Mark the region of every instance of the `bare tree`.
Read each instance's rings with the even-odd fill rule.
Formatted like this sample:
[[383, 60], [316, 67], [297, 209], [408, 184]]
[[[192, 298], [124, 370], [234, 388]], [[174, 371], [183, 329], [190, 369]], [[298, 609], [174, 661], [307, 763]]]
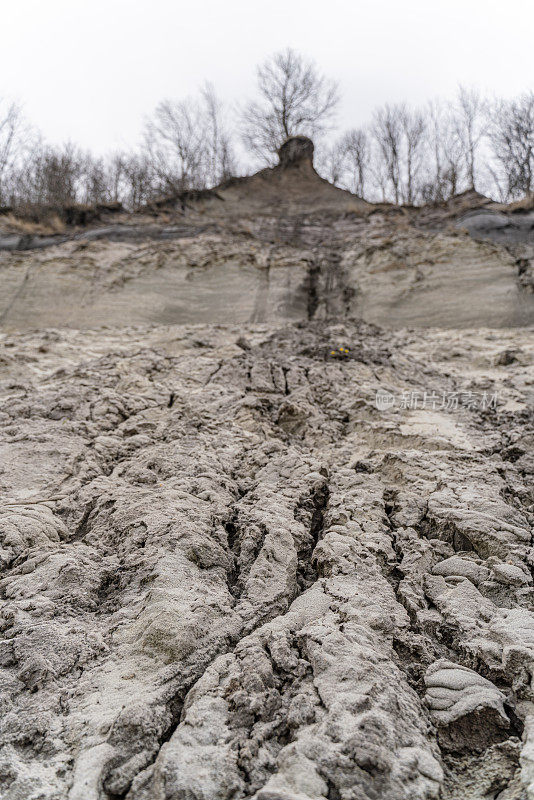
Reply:
[[368, 179], [370, 154], [370, 143], [368, 134], [363, 128], [349, 130], [342, 139], [345, 156], [345, 165], [348, 181], [348, 188], [361, 198], [365, 198]]
[[457, 133], [462, 145], [465, 163], [467, 184], [469, 189], [475, 189], [477, 180], [478, 154], [481, 142], [486, 132], [486, 104], [478, 90], [459, 86], [454, 114]]
[[175, 102], [167, 100], [163, 101], [157, 106], [153, 118], [146, 124], [145, 143], [163, 192], [172, 193], [203, 186], [202, 164], [204, 151], [204, 132], [199, 104], [189, 98], [183, 101]]
[[427, 202], [440, 202], [448, 199], [457, 193], [460, 185], [463, 159], [463, 148], [453, 110], [449, 103], [445, 104], [438, 99], [430, 102], [427, 108], [428, 149], [426, 171], [427, 177], [421, 193], [422, 199]]
[[190, 98], [182, 101], [165, 100], [158, 105], [152, 119], [147, 122], [145, 134], [145, 143], [162, 192], [172, 192], [203, 188], [217, 183], [229, 175], [235, 164], [230, 141], [223, 115], [222, 106], [211, 85], [206, 84], [199, 99]]
[[331, 120], [339, 101], [337, 84], [319, 73], [314, 63], [306, 60], [291, 48], [270, 56], [257, 70], [258, 88], [261, 100], [248, 103], [241, 114], [242, 137], [246, 146], [264, 161], [271, 162], [276, 151], [287, 138], [298, 134], [316, 136], [324, 131]]
[[79, 198], [82, 202], [92, 204], [107, 202], [110, 198], [110, 177], [108, 169], [108, 164], [104, 158], [96, 158], [88, 152], [80, 156], [80, 164], [81, 172], [80, 179]]
[[377, 147], [377, 159], [382, 162], [383, 169], [381, 170], [385, 178], [386, 183], [382, 185], [383, 199], [387, 198], [388, 189], [394, 202], [399, 204], [401, 193], [401, 153], [403, 132], [402, 127], [402, 119], [403, 107], [387, 105], [375, 111], [372, 131]]
[[17, 164], [18, 159], [22, 156], [28, 133], [28, 128], [23, 118], [20, 106], [15, 103], [0, 99], [0, 205], [9, 202], [9, 185], [12, 179], [11, 173]]
[[129, 207], [134, 209], [137, 208], [153, 199], [156, 193], [156, 188], [155, 177], [150, 160], [146, 154], [134, 154], [129, 156], [124, 157], [123, 166], [124, 173], [123, 190], [120, 199]]
[[529, 92], [514, 100], [499, 100], [492, 104], [489, 117], [488, 136], [491, 149], [496, 162], [492, 174], [502, 199], [507, 200], [524, 196], [534, 191], [534, 92]]
[[339, 139], [333, 143], [330, 147], [324, 145], [316, 148], [314, 161], [318, 173], [327, 180], [336, 185], [341, 185], [346, 171], [346, 151], [343, 139]]
[[134, 209], [150, 201], [158, 193], [160, 188], [149, 158], [146, 153], [116, 153], [106, 158], [96, 158], [89, 153], [79, 154], [79, 175], [75, 192], [76, 200], [89, 204], [121, 202], [128, 207]]
[[110, 201], [115, 202], [122, 201], [126, 190], [125, 184], [126, 184], [127, 167], [129, 160], [133, 157], [126, 153], [116, 152], [108, 156], [107, 171], [107, 177], [108, 183], [107, 192]]
[[443, 129], [442, 146], [444, 170], [442, 174], [443, 182], [444, 199], [448, 199], [459, 193], [462, 174], [462, 147], [461, 142], [454, 127], [449, 120], [449, 124]]
[[74, 144], [68, 143], [62, 147], [45, 147], [41, 155], [38, 165], [37, 177], [40, 182], [39, 193], [43, 202], [51, 204], [62, 204], [73, 203], [77, 201], [81, 182], [83, 178], [84, 164], [84, 156]]
[[63, 205], [75, 202], [79, 199], [84, 171], [84, 155], [76, 146], [70, 143], [60, 147], [55, 147], [41, 143], [33, 147], [31, 153], [21, 164], [15, 173], [13, 181], [13, 194], [17, 204]]
[[429, 101], [426, 111], [427, 117], [427, 126], [429, 137], [429, 157], [427, 167], [427, 180], [423, 188], [424, 201], [441, 201], [445, 199], [444, 184], [443, 174], [444, 174], [442, 143], [443, 130], [444, 126], [444, 114], [443, 103], [438, 99]]
[[225, 117], [225, 111], [222, 103], [216, 94], [213, 85], [207, 82], [202, 91], [202, 96], [204, 107], [205, 124], [207, 131], [206, 143], [207, 149], [207, 162], [206, 167], [208, 185], [214, 185], [237, 173], [237, 167], [227, 123]]
[[419, 111], [402, 106], [399, 113], [402, 138], [404, 169], [404, 177], [402, 181], [402, 193], [403, 203], [414, 204], [420, 192], [419, 178], [426, 148], [426, 135], [427, 131], [424, 115]]

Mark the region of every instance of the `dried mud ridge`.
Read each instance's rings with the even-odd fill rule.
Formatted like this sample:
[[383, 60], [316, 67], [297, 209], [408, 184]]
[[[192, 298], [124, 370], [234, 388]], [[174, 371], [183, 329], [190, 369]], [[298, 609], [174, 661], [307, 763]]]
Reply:
[[[0, 793], [5, 800], [183, 800], [246, 800], [423, 800], [517, 800], [534, 797], [534, 600], [532, 534], [534, 495], [533, 341], [530, 331], [388, 332], [363, 323], [310, 321], [273, 329], [265, 325], [130, 328], [104, 331], [49, 331], [4, 335], [1, 341], [1, 627], [2, 699]], [[499, 408], [376, 410], [374, 399], [378, 387], [394, 392], [498, 392]], [[350, 352], [343, 357], [330, 354], [341, 346]]]

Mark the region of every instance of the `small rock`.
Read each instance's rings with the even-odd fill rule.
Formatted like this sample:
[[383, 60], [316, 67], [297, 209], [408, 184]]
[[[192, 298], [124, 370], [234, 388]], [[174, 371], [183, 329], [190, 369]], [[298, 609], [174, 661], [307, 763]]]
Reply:
[[504, 710], [504, 696], [495, 685], [474, 671], [456, 663], [441, 659], [430, 666], [425, 674], [426, 701], [431, 711], [432, 718], [438, 729], [439, 744], [442, 749], [454, 752], [469, 750], [475, 751], [485, 749], [489, 744], [506, 739], [510, 722]]

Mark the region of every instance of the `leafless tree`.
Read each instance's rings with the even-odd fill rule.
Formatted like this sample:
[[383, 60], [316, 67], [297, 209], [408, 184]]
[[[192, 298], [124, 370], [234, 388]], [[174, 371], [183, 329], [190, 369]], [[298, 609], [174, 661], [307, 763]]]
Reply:
[[157, 186], [155, 183], [155, 177], [150, 160], [145, 154], [133, 154], [124, 158], [123, 166], [124, 172], [123, 189], [119, 199], [127, 206], [133, 209], [137, 208], [153, 199], [156, 193]]
[[457, 106], [434, 101], [425, 109], [412, 109], [404, 104], [387, 105], [375, 112], [373, 125], [371, 130], [374, 146], [369, 170], [373, 177], [375, 187], [379, 188], [383, 199], [410, 204], [445, 200], [458, 193], [464, 185], [470, 187], [477, 178], [477, 161], [484, 128], [479, 117], [482, 101], [478, 104], [477, 95], [472, 96], [463, 89], [463, 106], [465, 114], [459, 112]]
[[462, 176], [463, 148], [453, 110], [450, 103], [445, 104], [440, 100], [434, 100], [429, 103], [426, 110], [428, 138], [428, 150], [427, 177], [422, 192], [422, 199], [427, 202], [437, 202], [447, 200], [458, 192]]
[[206, 182], [210, 185], [214, 185], [236, 174], [237, 166], [227, 122], [225, 116], [225, 110], [222, 103], [216, 94], [213, 85], [208, 82], [204, 86], [202, 93], [206, 131], [207, 132], [206, 141], [207, 152], [206, 156]]
[[477, 179], [478, 157], [480, 146], [486, 131], [486, 104], [478, 90], [460, 86], [454, 110], [454, 116], [457, 133], [462, 146], [465, 164], [467, 188], [476, 189]]
[[163, 100], [157, 107], [153, 117], [147, 124], [145, 134], [145, 144], [162, 191], [167, 193], [200, 188], [215, 184], [229, 175], [234, 166], [231, 144], [224, 120], [222, 106], [211, 85], [206, 84], [199, 99], [190, 98], [182, 101]]
[[401, 159], [402, 135], [402, 107], [386, 105], [375, 112], [372, 129], [374, 139], [376, 144], [377, 158], [382, 162], [383, 170], [386, 180], [386, 185], [382, 187], [384, 196], [386, 200], [386, 192], [390, 192], [394, 202], [398, 205], [401, 195]]
[[440, 201], [445, 199], [444, 184], [444, 174], [442, 141], [444, 125], [444, 111], [443, 104], [439, 98], [429, 101], [426, 109], [427, 119], [427, 127], [429, 139], [429, 155], [427, 167], [427, 179], [423, 188], [423, 194], [425, 201]]
[[61, 205], [76, 202], [79, 198], [84, 168], [84, 154], [74, 145], [69, 143], [61, 147], [56, 147], [40, 143], [32, 148], [31, 152], [16, 171], [13, 182], [13, 191], [17, 204], [24, 204]]
[[129, 160], [135, 156], [118, 151], [108, 156], [107, 163], [107, 194], [110, 201], [113, 202], [123, 201], [126, 192], [127, 172], [127, 167]]
[[462, 145], [453, 126], [449, 125], [444, 128], [442, 141], [443, 161], [444, 168], [442, 173], [444, 190], [444, 199], [449, 199], [458, 193], [460, 189], [462, 174]]
[[492, 172], [496, 184], [502, 199], [507, 200], [524, 196], [534, 191], [534, 92], [529, 92], [514, 100], [498, 100], [491, 104], [488, 128], [488, 137], [492, 153], [496, 162]]
[[339, 139], [330, 146], [323, 145], [315, 149], [314, 161], [316, 170], [323, 178], [336, 185], [342, 185], [346, 170], [346, 149], [343, 139]]
[[401, 175], [402, 198], [404, 203], [414, 204], [418, 198], [421, 188], [419, 180], [425, 154], [426, 144], [426, 124], [424, 116], [420, 111], [410, 109], [405, 106], [401, 106], [399, 114], [402, 134], [403, 168]]
[[157, 106], [153, 118], [147, 123], [145, 143], [163, 192], [171, 193], [199, 187], [202, 182], [202, 166], [204, 143], [202, 122], [200, 108], [195, 101], [189, 99], [183, 101], [175, 102], [167, 100], [163, 101]]
[[260, 99], [247, 104], [241, 115], [242, 137], [246, 147], [263, 161], [271, 162], [278, 148], [288, 137], [300, 134], [316, 137], [328, 127], [339, 101], [337, 84], [320, 74], [312, 61], [308, 61], [291, 48], [270, 56], [257, 70], [258, 87]]
[[419, 188], [417, 181], [422, 163], [425, 144], [426, 127], [424, 117], [419, 111], [410, 109], [404, 104], [387, 105], [375, 112], [372, 130], [377, 150], [376, 157], [382, 161], [383, 167], [382, 171], [386, 176], [388, 190], [392, 199], [397, 204], [401, 201], [412, 204], [416, 201]]
[[11, 172], [16, 166], [18, 161], [22, 156], [28, 139], [29, 129], [24, 120], [20, 106], [13, 102], [9, 102], [0, 98], [0, 205], [8, 203], [12, 178]]
[[345, 165], [348, 187], [352, 191], [361, 198], [365, 198], [369, 172], [370, 146], [369, 135], [363, 128], [348, 130], [341, 140], [344, 151], [345, 159]]
[[101, 157], [99, 158], [95, 157], [90, 153], [86, 153], [80, 156], [80, 183], [78, 195], [79, 199], [84, 203], [95, 204], [110, 201], [110, 177], [107, 160]]
[[330, 147], [320, 146], [317, 151], [315, 159], [317, 171], [330, 182], [350, 190], [360, 197], [364, 197], [369, 167], [370, 145], [367, 133], [362, 129], [352, 129], [344, 134]]
[[41, 155], [38, 167], [37, 176], [40, 181], [39, 192], [45, 203], [55, 203], [64, 204], [76, 202], [84, 169], [84, 156], [74, 144], [68, 143], [62, 147], [45, 147]]

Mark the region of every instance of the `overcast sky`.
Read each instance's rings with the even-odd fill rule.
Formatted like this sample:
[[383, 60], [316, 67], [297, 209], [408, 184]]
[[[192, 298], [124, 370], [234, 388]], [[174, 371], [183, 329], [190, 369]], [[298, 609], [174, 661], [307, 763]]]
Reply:
[[254, 92], [254, 66], [273, 51], [290, 46], [315, 60], [327, 75], [339, 80], [343, 101], [338, 117], [340, 127], [352, 127], [366, 121], [375, 105], [403, 100], [417, 103], [438, 95], [451, 96], [459, 82], [476, 86], [492, 94], [512, 95], [534, 88], [534, 0], [308, 0], [72, 0], [2, 0], [0, 11], [0, 95], [21, 100], [27, 115], [52, 142], [71, 140], [100, 152], [137, 143], [144, 118], [162, 98], [192, 95], [206, 79], [212, 81], [223, 99], [240, 101]]

